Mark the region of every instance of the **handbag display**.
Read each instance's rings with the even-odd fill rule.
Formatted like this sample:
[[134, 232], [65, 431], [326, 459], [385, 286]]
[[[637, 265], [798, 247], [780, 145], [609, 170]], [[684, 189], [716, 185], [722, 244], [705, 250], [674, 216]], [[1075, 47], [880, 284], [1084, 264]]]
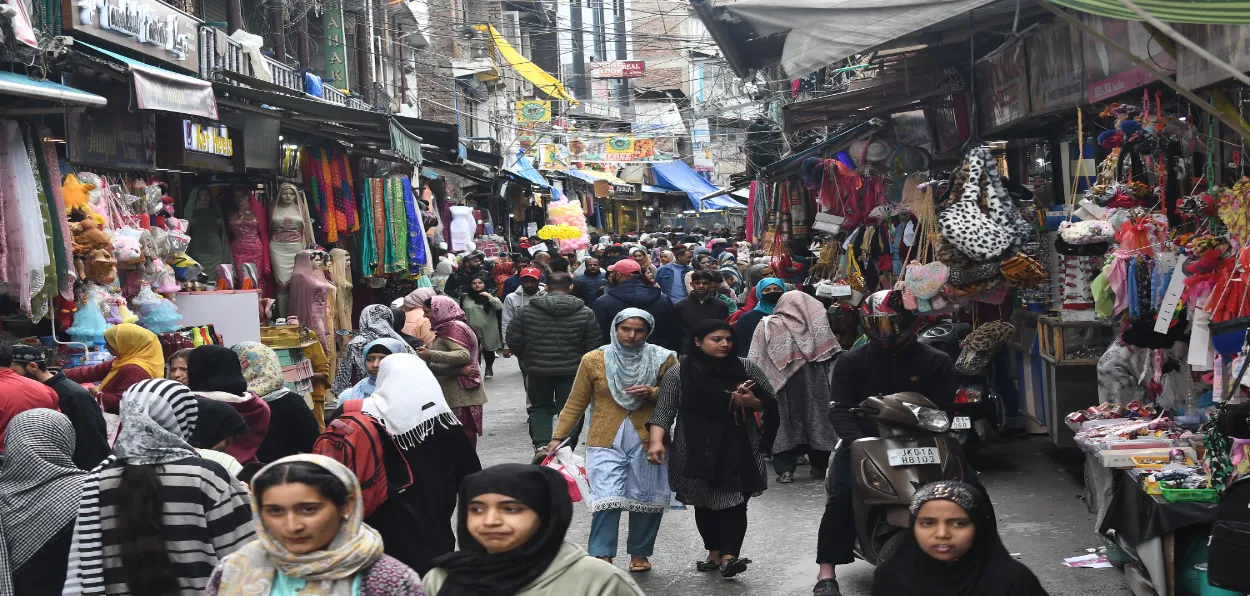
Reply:
[[[971, 151], [966, 158], [967, 168], [967, 180], [962, 180], [963, 172], [952, 189], [952, 196], [959, 193], [955, 202], [938, 216], [941, 232], [948, 242], [965, 255], [977, 261], [991, 261], [1002, 255], [1015, 242], [1014, 231], [997, 222], [1004, 221], [1002, 199], [996, 195], [995, 188], [1001, 186], [1000, 182], [989, 180], [993, 157], [987, 148], [981, 147]], [[988, 213], [982, 212], [980, 202], [986, 202]]]
[[999, 264], [999, 270], [1009, 286], [1019, 289], [1029, 288], [1040, 284], [1046, 280], [1048, 274], [1039, 262], [1022, 253], [1017, 254]]

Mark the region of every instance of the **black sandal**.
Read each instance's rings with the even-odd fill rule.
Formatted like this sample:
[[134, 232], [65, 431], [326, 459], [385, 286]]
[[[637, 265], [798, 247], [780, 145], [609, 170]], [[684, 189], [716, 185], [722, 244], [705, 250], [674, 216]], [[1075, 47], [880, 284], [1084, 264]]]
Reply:
[[720, 573], [723, 578], [731, 578], [747, 570], [747, 567], [751, 560], [747, 558], [734, 557], [723, 564], [720, 568]]
[[696, 562], [696, 570], [699, 572], [705, 572], [719, 570], [720, 568], [720, 564], [714, 561], [705, 560]]

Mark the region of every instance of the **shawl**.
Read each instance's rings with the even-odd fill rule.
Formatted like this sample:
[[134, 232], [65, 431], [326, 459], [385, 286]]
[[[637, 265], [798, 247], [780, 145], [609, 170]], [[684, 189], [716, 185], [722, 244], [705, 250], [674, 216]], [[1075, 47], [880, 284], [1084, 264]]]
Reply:
[[786, 290], [785, 283], [779, 279], [774, 277], [761, 279], [756, 286], [756, 297], [758, 301], [754, 309], [762, 312], [768, 315], [772, 315], [776, 307], [776, 303], [768, 303], [762, 299], [764, 294], [763, 290], [770, 286], [777, 286], [781, 288], [783, 295]]
[[401, 180], [407, 229], [408, 272], [415, 275], [421, 272], [422, 267], [429, 262], [424, 232], [420, 215], [411, 181], [407, 176]]
[[[52, 215], [59, 246], [57, 252], [66, 260], [64, 273], [58, 268], [58, 281], [60, 288], [60, 295], [67, 300], [74, 299], [73, 286], [77, 278], [75, 268], [69, 265], [73, 253], [72, 236], [68, 227], [67, 208], [62, 191], [59, 161], [54, 145], [50, 142], [42, 142], [41, 147], [43, 154], [43, 165], [50, 183]], [[47, 127], [39, 126], [39, 138], [51, 138], [51, 132]], [[0, 260], [0, 267], [4, 266]]]
[[407, 273], [410, 268], [409, 244], [411, 240], [407, 223], [407, 213], [404, 188], [399, 177], [392, 177], [385, 180], [385, 192], [387, 216], [388, 254], [387, 263], [385, 269], [387, 273]]
[[251, 341], [237, 343], [231, 349], [239, 358], [243, 376], [247, 383], [247, 391], [261, 397], [264, 401], [269, 402], [282, 396], [286, 392], [283, 373], [278, 356], [271, 348], [260, 343]]
[[[381, 338], [366, 345], [362, 358], [366, 359], [370, 354], [383, 351], [388, 355], [406, 353], [406, 343], [390, 338]], [[375, 389], [377, 378], [373, 375], [367, 375], [341, 397], [340, 401], [355, 400], [362, 400], [372, 395]], [[366, 373], [368, 366], [364, 366]], [[375, 348], [382, 348], [376, 351]]]
[[[477, 363], [479, 356], [479, 349], [476, 334], [468, 324], [466, 315], [456, 301], [445, 296], [437, 296], [431, 299], [430, 317], [432, 329], [437, 337], [444, 337], [467, 348], [470, 353], [470, 362]], [[469, 375], [460, 375], [457, 380], [462, 389], [474, 389], [482, 384], [481, 372], [474, 367], [475, 371]]]
[[778, 302], [772, 316], [765, 317], [762, 323], [757, 326], [750, 348], [748, 359], [761, 367], [774, 389], [779, 391], [801, 367], [810, 362], [822, 362], [831, 358], [840, 351], [840, 344], [830, 327], [825, 309], [818, 300], [802, 292], [785, 292]]
[[[383, 542], [379, 533], [363, 522], [363, 507], [355, 506], [340, 527], [339, 532], [324, 549], [305, 554], [292, 554], [263, 524], [258, 498], [252, 498], [251, 502], [257, 539], [221, 560], [218, 596], [240, 596], [270, 593], [278, 574], [308, 582], [301, 594], [332, 596], [353, 596], [353, 581], [357, 574], [373, 565], [383, 554]], [[283, 458], [266, 466], [257, 473], [258, 478], [277, 466], [297, 462], [306, 462], [319, 466], [332, 473], [347, 489], [349, 502], [358, 504], [362, 502], [361, 488], [354, 474], [339, 462], [321, 455], [299, 454]]]
[[376, 236], [376, 230], [373, 224], [374, 214], [374, 206], [371, 187], [367, 180], [363, 187], [361, 218], [366, 224], [361, 226], [360, 241], [361, 248], [358, 263], [363, 277], [373, 277], [374, 269], [377, 264], [377, 244], [379, 240]]
[[330, 322], [332, 329], [350, 329], [353, 306], [353, 287], [352, 276], [349, 265], [350, 257], [349, 253], [341, 248], [335, 248], [330, 251], [331, 260], [330, 273], [331, 282], [336, 290], [333, 308], [334, 320]]
[[369, 376], [364, 365], [365, 346], [383, 337], [396, 340], [404, 344], [403, 353], [412, 353], [402, 336], [394, 330], [394, 314], [388, 305], [374, 304], [363, 308], [359, 318], [359, 330], [348, 344], [342, 357], [335, 385], [341, 391], [349, 387], [357, 381]]
[[114, 378], [121, 367], [128, 365], [140, 366], [153, 379], [163, 378], [165, 367], [163, 351], [158, 337], [149, 330], [132, 323], [123, 323], [104, 330], [104, 339], [118, 354], [112, 361], [110, 371], [102, 381], [101, 386], [105, 386]]
[[270, 235], [269, 232], [269, 218], [267, 212], [261, 205], [254, 191], [249, 196], [249, 205], [254, 217], [257, 221], [261, 244], [266, 250], [261, 250], [261, 262], [256, 264], [263, 276], [258, 280], [263, 281], [267, 279], [272, 270], [268, 248]]
[[3, 205], [7, 230], [6, 238], [12, 254], [19, 257], [9, 259], [8, 264], [10, 276], [9, 283], [14, 285], [9, 291], [19, 302], [21, 310], [26, 313], [31, 313], [31, 297], [42, 289], [45, 281], [45, 268], [52, 262], [49, 254], [37, 192], [38, 188], [31, 162], [17, 120], [2, 120], [0, 124], [0, 151], [4, 172], [3, 181], [0, 181], [5, 199]]
[[69, 419], [61, 413], [47, 409], [32, 409], [19, 414], [10, 421], [5, 436], [5, 459], [0, 470], [0, 520], [3, 524], [1, 547], [7, 550], [7, 556], [0, 556], [0, 594], [12, 595], [11, 576], [76, 518], [82, 485], [87, 474], [76, 467], [72, 460], [75, 443], [75, 430]]
[[615, 331], [617, 326], [628, 318], [640, 318], [646, 323], [649, 338], [655, 327], [654, 317], [645, 311], [637, 308], [626, 308], [614, 317], [609, 334], [611, 343], [600, 348], [604, 353], [605, 372], [612, 397], [617, 404], [631, 412], [638, 410], [644, 403], [642, 399], [631, 396], [625, 390], [630, 387], [639, 385], [654, 386], [658, 382], [660, 368], [675, 352], [647, 342], [636, 348], [625, 347], [620, 341]]
[[365, 399], [362, 411], [381, 421], [389, 433], [402, 448], [409, 449], [422, 442], [439, 427], [448, 428], [461, 424], [447, 403], [439, 383], [424, 361], [412, 354], [400, 353], [383, 358], [377, 379], [376, 387], [371, 396]]
[[[517, 594], [544, 574], [558, 555], [573, 517], [573, 507], [565, 477], [551, 467], [509, 463], [493, 466], [465, 477], [460, 486], [457, 513], [460, 550], [436, 558], [431, 564], [446, 571], [446, 580], [436, 596], [500, 596]], [[491, 554], [469, 533], [467, 517], [469, 505], [477, 496], [490, 493], [502, 494], [513, 498], [533, 510], [539, 518], [540, 526], [534, 535], [524, 544], [507, 552]]]

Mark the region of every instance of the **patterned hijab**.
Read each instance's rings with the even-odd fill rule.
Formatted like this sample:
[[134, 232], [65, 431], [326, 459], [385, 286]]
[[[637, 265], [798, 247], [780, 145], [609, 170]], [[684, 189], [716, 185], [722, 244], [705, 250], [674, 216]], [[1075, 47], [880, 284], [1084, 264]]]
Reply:
[[[449, 339], [469, 349], [471, 363], [477, 363], [479, 350], [476, 334], [468, 324], [466, 315], [456, 301], [446, 296], [436, 296], [430, 300], [430, 317], [433, 331], [437, 337]], [[458, 376], [458, 382], [462, 389], [472, 389], [482, 385], [481, 373], [475, 370], [474, 374]]]
[[260, 478], [276, 467], [303, 461], [324, 468], [340, 480], [347, 489], [349, 502], [356, 504], [340, 527], [339, 532], [324, 549], [305, 554], [293, 554], [263, 525], [260, 498], [253, 498], [251, 502], [257, 538], [220, 562], [221, 575], [218, 596], [241, 596], [257, 594], [270, 594], [278, 572], [293, 579], [304, 580], [308, 583], [299, 593], [327, 596], [353, 596], [353, 582], [357, 574], [374, 564], [383, 554], [383, 542], [379, 532], [364, 523], [360, 484], [354, 474], [339, 462], [321, 455], [301, 454], [286, 457], [271, 463], [257, 473], [255, 478]]
[[369, 377], [364, 364], [365, 346], [382, 337], [394, 339], [405, 345], [404, 353], [412, 353], [400, 334], [394, 328], [394, 315], [390, 305], [374, 304], [363, 308], [359, 318], [359, 329], [349, 343], [340, 360], [340, 367], [336, 376], [334, 387], [335, 392], [346, 392], [357, 382]]
[[282, 396], [285, 392], [284, 379], [278, 355], [270, 348], [260, 343], [247, 341], [236, 344], [231, 349], [239, 358], [243, 376], [247, 383], [247, 390], [268, 402]]
[[772, 316], [766, 317], [756, 329], [748, 359], [761, 367], [775, 390], [780, 390], [790, 378], [804, 365], [810, 362], [822, 362], [831, 358], [842, 349], [829, 324], [825, 309], [818, 300], [802, 292], [784, 292], [776, 305]]
[[649, 337], [654, 330], [655, 322], [651, 314], [638, 308], [626, 308], [615, 316], [609, 334], [612, 343], [601, 348], [604, 352], [605, 372], [612, 397], [617, 404], [631, 412], [638, 410], [644, 403], [642, 399], [631, 396], [624, 390], [637, 385], [653, 386], [658, 384], [660, 368], [668, 359], [674, 355], [673, 351], [648, 343], [632, 348], [622, 345], [615, 331], [622, 322], [630, 318], [640, 318], [646, 323]]

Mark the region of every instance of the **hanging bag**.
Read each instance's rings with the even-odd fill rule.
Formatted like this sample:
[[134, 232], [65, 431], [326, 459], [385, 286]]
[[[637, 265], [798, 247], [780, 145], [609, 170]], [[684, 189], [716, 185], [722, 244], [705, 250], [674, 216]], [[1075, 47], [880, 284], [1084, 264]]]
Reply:
[[[941, 232], [948, 242], [966, 256], [979, 261], [990, 261], [997, 258], [1010, 247], [1014, 239], [1011, 232], [993, 220], [999, 218], [1002, 205], [1000, 197], [992, 196], [994, 185], [990, 183], [987, 160], [992, 159], [987, 148], [978, 148], [971, 151], [966, 159], [968, 167], [968, 179], [951, 191], [960, 193], [956, 202], [938, 216]], [[980, 204], [984, 199], [989, 214], [983, 212]]]
[[925, 189], [924, 197], [919, 206], [914, 249], [915, 259], [905, 268], [903, 284], [905, 289], [919, 299], [927, 300], [936, 296], [948, 281], [950, 272], [946, 264], [936, 260], [936, 250], [934, 245], [938, 232], [932, 191], [931, 187]]

